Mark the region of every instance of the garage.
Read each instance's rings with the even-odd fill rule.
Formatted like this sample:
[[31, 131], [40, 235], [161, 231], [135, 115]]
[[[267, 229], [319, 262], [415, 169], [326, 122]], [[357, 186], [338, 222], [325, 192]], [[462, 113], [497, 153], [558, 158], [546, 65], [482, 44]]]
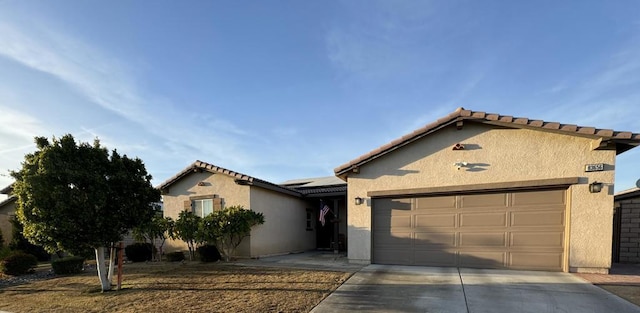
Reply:
[[373, 198], [372, 203], [372, 262], [379, 264], [468, 267], [479, 268], [500, 268], [533, 270], [566, 271], [566, 228], [567, 188], [494, 192], [389, 198]]

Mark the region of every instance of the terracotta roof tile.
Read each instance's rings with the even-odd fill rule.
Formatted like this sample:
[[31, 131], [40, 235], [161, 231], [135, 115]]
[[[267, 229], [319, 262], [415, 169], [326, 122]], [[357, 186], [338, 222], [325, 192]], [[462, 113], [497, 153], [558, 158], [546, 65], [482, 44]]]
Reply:
[[579, 127], [577, 131], [578, 133], [585, 134], [595, 134], [595, 130], [597, 130], [593, 127]]
[[599, 129], [596, 134], [599, 136], [608, 137], [612, 137], [614, 133], [614, 131], [610, 129]]
[[577, 131], [577, 125], [567, 124], [563, 124], [565, 125], [560, 125], [560, 128], [558, 129], [569, 132], [573, 132]]
[[544, 121], [540, 120], [531, 120], [529, 124], [531, 125], [529, 126], [538, 127], [542, 127], [544, 123]]
[[349, 162], [339, 166], [334, 171], [336, 175], [340, 176], [346, 173], [352, 169], [360, 166], [376, 158], [425, 136], [441, 128], [449, 125], [459, 120], [470, 120], [475, 122], [497, 124], [508, 127], [519, 128], [539, 129], [542, 131], [550, 131], [572, 135], [587, 136], [591, 136], [608, 140], [615, 140], [616, 147], [618, 154], [640, 144], [640, 134], [628, 132], [619, 132], [608, 129], [598, 129], [594, 127], [580, 126], [540, 120], [534, 120], [524, 117], [515, 117], [510, 116], [484, 112], [467, 110], [461, 107], [453, 112], [408, 134], [403, 136], [377, 148]]

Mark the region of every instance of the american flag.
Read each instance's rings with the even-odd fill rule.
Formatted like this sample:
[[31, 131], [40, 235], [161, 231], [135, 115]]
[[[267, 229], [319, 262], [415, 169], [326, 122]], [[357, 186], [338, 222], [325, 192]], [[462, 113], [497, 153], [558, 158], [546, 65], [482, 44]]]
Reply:
[[325, 224], [325, 216], [330, 210], [330, 208], [326, 205], [324, 205], [324, 206], [320, 211], [319, 221], [321, 222], [322, 226], [326, 225]]

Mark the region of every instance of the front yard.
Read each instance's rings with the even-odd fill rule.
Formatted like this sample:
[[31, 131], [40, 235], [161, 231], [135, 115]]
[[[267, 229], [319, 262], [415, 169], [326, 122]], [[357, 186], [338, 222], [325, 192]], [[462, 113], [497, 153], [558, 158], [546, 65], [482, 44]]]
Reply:
[[25, 312], [60, 311], [69, 312], [308, 312], [317, 304], [349, 277], [351, 273], [316, 270], [239, 266], [221, 263], [203, 263], [189, 262], [183, 263], [146, 263], [126, 264], [122, 290], [100, 293], [97, 275], [93, 272], [76, 276], [58, 277], [15, 286], [0, 288], [0, 311]]

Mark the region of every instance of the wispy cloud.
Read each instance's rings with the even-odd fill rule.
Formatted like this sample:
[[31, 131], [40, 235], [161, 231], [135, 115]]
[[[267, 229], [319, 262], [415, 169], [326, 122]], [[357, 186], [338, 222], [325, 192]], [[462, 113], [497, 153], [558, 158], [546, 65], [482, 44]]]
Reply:
[[[229, 121], [208, 115], [185, 112], [174, 105], [170, 99], [162, 99], [161, 96], [147, 94], [136, 86], [137, 78], [130, 71], [132, 65], [124, 63], [113, 57], [59, 29], [47, 29], [5, 21], [0, 23], [0, 55], [33, 70], [41, 72], [56, 78], [70, 86], [78, 93], [85, 96], [88, 102], [115, 113], [125, 120], [117, 127], [98, 129], [73, 125], [80, 128], [78, 135], [83, 140], [93, 140], [85, 137], [99, 137], [103, 143], [110, 148], [155, 154], [158, 159], [156, 166], [171, 164], [172, 171], [177, 170], [197, 158], [212, 160], [228, 166], [245, 167], [257, 161], [252, 157], [248, 156], [237, 143], [237, 137], [250, 136], [247, 131]], [[36, 120], [29, 116], [20, 116], [18, 120], [23, 121], [21, 127], [13, 129], [6, 127], [0, 129], [22, 138], [48, 134], [40, 129], [30, 129], [24, 125]], [[146, 136], [153, 136], [165, 144], [149, 149], [146, 145], [137, 143]], [[3, 114], [3, 118], [10, 117]]]

